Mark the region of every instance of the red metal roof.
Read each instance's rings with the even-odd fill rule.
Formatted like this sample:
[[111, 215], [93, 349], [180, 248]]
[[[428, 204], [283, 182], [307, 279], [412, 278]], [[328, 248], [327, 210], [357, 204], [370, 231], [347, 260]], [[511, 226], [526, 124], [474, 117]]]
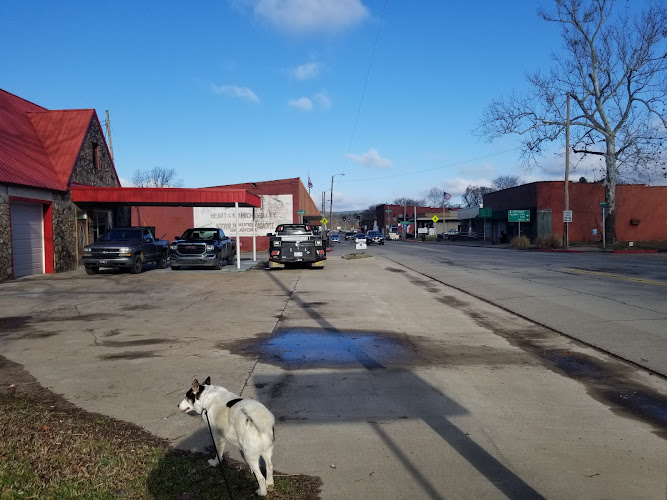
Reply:
[[237, 201], [240, 207], [261, 207], [261, 198], [242, 189], [209, 189], [171, 188], [131, 188], [97, 187], [74, 185], [71, 188], [72, 199], [75, 203], [116, 204], [140, 206], [184, 206], [227, 207], [233, 206]]
[[63, 191], [67, 190], [67, 185], [91, 120], [95, 114], [94, 110], [67, 110], [51, 111], [0, 89], [0, 182], [10, 183]]

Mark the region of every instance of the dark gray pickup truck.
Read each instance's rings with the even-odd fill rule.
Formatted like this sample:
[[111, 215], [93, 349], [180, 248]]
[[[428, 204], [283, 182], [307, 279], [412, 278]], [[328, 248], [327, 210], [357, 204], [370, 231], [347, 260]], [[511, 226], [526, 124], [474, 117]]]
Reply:
[[321, 234], [318, 227], [305, 224], [282, 224], [276, 227], [275, 233], [267, 233], [270, 239], [268, 269], [280, 269], [288, 265], [300, 263], [307, 264], [314, 268], [324, 268], [326, 264], [326, 248]]
[[158, 268], [167, 268], [168, 250], [169, 242], [161, 239], [156, 240], [148, 227], [127, 227], [125, 228], [112, 228], [102, 235], [98, 241], [84, 247], [82, 261], [88, 274], [97, 274], [100, 268], [129, 268], [132, 274], [141, 273], [144, 263], [155, 262]]
[[180, 237], [176, 236], [174, 241], [169, 245], [169, 258], [172, 270], [179, 270], [183, 265], [192, 266], [208, 266], [218, 270], [222, 268], [224, 262], [231, 265], [236, 255], [235, 241], [231, 238], [226, 236], [223, 230], [218, 228], [192, 228], [185, 231]]

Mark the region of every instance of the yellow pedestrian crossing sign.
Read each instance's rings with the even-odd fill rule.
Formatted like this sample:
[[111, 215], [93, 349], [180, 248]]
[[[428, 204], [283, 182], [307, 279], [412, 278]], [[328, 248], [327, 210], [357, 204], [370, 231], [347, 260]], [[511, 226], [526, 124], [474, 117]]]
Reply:
[[439, 219], [437, 215], [435, 215], [432, 217], [432, 221], [436, 224]]
[[321, 223], [324, 225], [326, 225], [328, 223], [328, 219], [325, 217], [321, 219]]

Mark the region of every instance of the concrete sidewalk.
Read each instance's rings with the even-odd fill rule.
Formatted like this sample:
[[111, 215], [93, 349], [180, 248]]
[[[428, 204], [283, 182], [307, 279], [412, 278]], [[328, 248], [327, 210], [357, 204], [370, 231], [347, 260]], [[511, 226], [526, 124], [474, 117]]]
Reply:
[[[667, 397], [664, 382], [473, 298], [381, 258], [350, 260], [330, 256], [327, 269], [269, 271], [258, 267], [242, 272], [148, 270], [139, 275], [119, 273], [88, 276], [82, 271], [24, 279], [0, 284], [0, 346], [4, 355], [22, 365], [43, 384], [83, 408], [138, 424], [184, 449], [205, 450], [210, 438], [202, 420], [181, 414], [176, 407], [193, 378], [212, 380], [246, 397], [257, 397], [273, 411], [278, 421], [274, 463], [279, 471], [321, 476], [324, 482], [322, 498], [568, 498], [573, 497], [664, 498], [664, 429], [605, 398], [615, 390], [604, 382], [622, 380], [625, 388], [657, 402]], [[603, 374], [602, 380], [572, 377], [562, 363]]]

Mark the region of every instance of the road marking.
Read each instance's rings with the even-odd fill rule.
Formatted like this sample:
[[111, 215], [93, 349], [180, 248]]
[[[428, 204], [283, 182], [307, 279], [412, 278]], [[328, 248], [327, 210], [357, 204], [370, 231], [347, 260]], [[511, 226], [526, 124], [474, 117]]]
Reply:
[[605, 277], [625, 280], [654, 285], [659, 286], [667, 286], [666, 282], [636, 278], [612, 274], [610, 273], [582, 270], [571, 268], [563, 268], [562, 271], [569, 272], [599, 276]]

